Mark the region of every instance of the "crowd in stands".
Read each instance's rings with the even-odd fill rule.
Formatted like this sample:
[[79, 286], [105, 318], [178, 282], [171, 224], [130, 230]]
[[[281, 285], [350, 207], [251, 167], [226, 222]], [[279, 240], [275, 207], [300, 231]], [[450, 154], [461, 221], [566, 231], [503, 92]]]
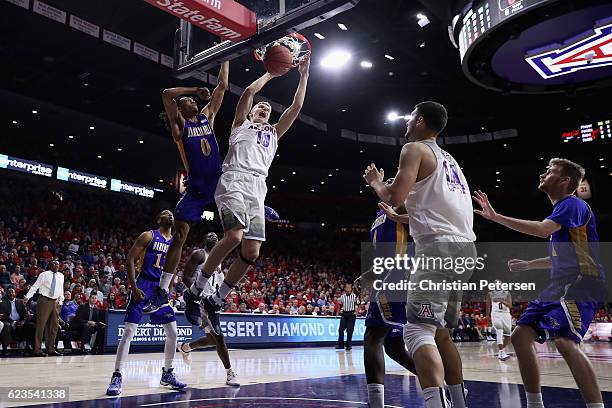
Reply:
[[[64, 274], [64, 301], [60, 314], [60, 324], [65, 330], [77, 314], [78, 306], [88, 303], [92, 294], [96, 294], [95, 308], [102, 310], [126, 308], [131, 288], [128, 284], [126, 262], [127, 254], [138, 233], [154, 227], [155, 216], [160, 209], [147, 200], [127, 198], [108, 192], [92, 194], [86, 189], [55, 190], [44, 185], [38, 188], [2, 176], [0, 187], [0, 196], [12, 198], [0, 200], [0, 299], [5, 299], [11, 288], [16, 299], [23, 299], [41, 272], [47, 270], [52, 259], [60, 262], [60, 272]], [[339, 298], [345, 283], [353, 281], [359, 268], [359, 246], [364, 234], [328, 231], [299, 232], [273, 228], [261, 256], [229, 298], [225, 312], [297, 315], [338, 316], [340, 308]], [[461, 321], [454, 335], [457, 340], [478, 340], [490, 335], [484, 302], [471, 302], [463, 305]], [[179, 270], [193, 250], [201, 248], [206, 232], [199, 229], [185, 246]], [[181, 295], [185, 289], [179, 274], [170, 295], [173, 305], [180, 310], [185, 306]], [[369, 301], [367, 292], [361, 290], [357, 316], [366, 316]], [[35, 319], [35, 302], [30, 302], [20, 325], [26, 327], [28, 321]], [[610, 308], [604, 308], [597, 313], [596, 321], [610, 322]], [[515, 319], [526, 305], [517, 303], [512, 312]], [[10, 317], [0, 311], [0, 320], [11, 325]], [[233, 260], [231, 255], [222, 266], [226, 271]], [[329, 245], [330, 242], [343, 242], [343, 245]]]

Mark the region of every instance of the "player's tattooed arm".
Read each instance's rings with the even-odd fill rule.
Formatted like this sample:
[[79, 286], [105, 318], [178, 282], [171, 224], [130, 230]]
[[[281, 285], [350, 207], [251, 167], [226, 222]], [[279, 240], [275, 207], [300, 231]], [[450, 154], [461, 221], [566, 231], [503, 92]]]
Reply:
[[300, 80], [291, 105], [284, 111], [275, 127], [276, 127], [278, 140], [287, 132], [299, 115], [303, 105], [305, 98], [306, 91], [309, 74], [310, 58], [308, 55], [300, 64], [298, 68], [300, 73]]
[[482, 216], [486, 219], [493, 221], [516, 231], [529, 235], [536, 236], [542, 238], [546, 238], [555, 232], [561, 229], [561, 225], [549, 219], [546, 219], [542, 221], [535, 221], [518, 219], [502, 215], [495, 211], [489, 201], [487, 194], [477, 189], [472, 197], [474, 201], [480, 205], [482, 209], [481, 210], [475, 209], [474, 212]]
[[237, 105], [234, 120], [232, 125], [232, 129], [240, 126], [246, 119], [252, 107], [254, 97], [274, 76], [266, 72], [266, 73], [249, 85], [242, 94]]
[[222, 65], [219, 73], [217, 85], [213, 91], [208, 104], [202, 109], [201, 113], [206, 115], [212, 127], [214, 127], [214, 120], [222, 104], [225, 92], [229, 87], [229, 61], [225, 61]]
[[144, 293], [137, 287], [136, 282], [135, 263], [140, 255], [144, 252], [153, 238], [153, 235], [151, 231], [146, 231], [140, 235], [129, 250], [127, 258], [127, 271], [128, 281], [135, 301], [138, 302], [144, 299]]

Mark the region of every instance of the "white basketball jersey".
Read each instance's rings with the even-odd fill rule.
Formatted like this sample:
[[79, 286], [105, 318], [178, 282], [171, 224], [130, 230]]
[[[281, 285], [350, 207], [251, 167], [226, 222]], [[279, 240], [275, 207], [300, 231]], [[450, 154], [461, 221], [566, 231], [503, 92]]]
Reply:
[[229, 141], [229, 149], [222, 166], [223, 172], [230, 171], [239, 171], [259, 174], [264, 177], [267, 177], [269, 168], [275, 156], [278, 145], [277, 133], [275, 127], [269, 124], [260, 124], [245, 120], [243, 124], [232, 130]]
[[[224, 280], [225, 276], [220, 267], [218, 267], [208, 279], [208, 285], [204, 286], [202, 290], [202, 296], [214, 295], [216, 291], [221, 284]], [[196, 279], [200, 275], [205, 262], [202, 262], [196, 269], [195, 275]], [[205, 255], [205, 259], [208, 258], [208, 252], [204, 251]]]
[[491, 300], [491, 313], [510, 313], [510, 309], [502, 302], [507, 300], [510, 292], [501, 290], [499, 291], [493, 291], [489, 292]]
[[437, 145], [435, 141], [426, 140], [420, 142], [430, 147], [437, 158], [437, 166], [433, 173], [424, 179], [414, 184], [405, 201], [407, 212], [410, 218], [410, 233], [415, 240], [424, 239], [434, 239], [441, 236], [457, 236], [470, 241], [475, 241], [476, 237], [473, 231], [473, 213], [472, 200], [468, 184], [462, 172], [460, 167], [452, 156]]

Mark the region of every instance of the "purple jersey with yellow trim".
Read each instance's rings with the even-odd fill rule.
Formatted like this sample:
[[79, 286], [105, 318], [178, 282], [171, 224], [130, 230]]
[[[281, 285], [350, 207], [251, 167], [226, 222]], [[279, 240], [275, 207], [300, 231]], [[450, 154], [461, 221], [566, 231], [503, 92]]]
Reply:
[[200, 193], [205, 193], [211, 197], [213, 196], [221, 173], [221, 161], [219, 149], [213, 129], [207, 117], [203, 114], [198, 114], [195, 121], [191, 121], [186, 119], [180, 141], [177, 142], [182, 161], [188, 173], [185, 184], [188, 189], [192, 189]]
[[136, 270], [138, 277], [145, 277], [154, 280], [158, 280], [161, 276], [165, 260], [165, 257], [173, 238], [166, 239], [159, 230], [153, 230], [152, 233], [153, 237], [149, 244], [139, 257]]
[[376, 244], [377, 242], [386, 243], [396, 243], [395, 252], [397, 254], [405, 254], [408, 247], [408, 227], [404, 224], [395, 222], [387, 217], [384, 211], [380, 210], [376, 215], [375, 221], [373, 223], [370, 232], [370, 238], [372, 243]]
[[600, 258], [599, 238], [597, 233], [595, 215], [586, 202], [576, 196], [571, 195], [555, 203], [552, 214], [546, 218], [561, 225], [561, 229], [551, 235], [549, 250], [549, 254], [551, 261], [550, 283], [541, 296], [545, 300], [557, 300], [562, 297], [578, 300], [597, 300], [593, 289], [601, 288], [605, 279], [605, 274]]

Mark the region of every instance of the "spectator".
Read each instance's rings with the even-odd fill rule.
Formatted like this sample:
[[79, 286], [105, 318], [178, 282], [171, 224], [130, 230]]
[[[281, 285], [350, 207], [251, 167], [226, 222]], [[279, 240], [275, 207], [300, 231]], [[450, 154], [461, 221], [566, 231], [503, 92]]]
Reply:
[[14, 288], [9, 288], [5, 297], [0, 305], [0, 321], [3, 327], [0, 331], [0, 341], [3, 348], [1, 356], [6, 357], [8, 354], [8, 344], [12, 341], [22, 341], [27, 338], [27, 331], [26, 320], [28, 316], [26, 308], [21, 299], [16, 299]]
[[75, 317], [78, 306], [76, 302], [72, 299], [72, 295], [70, 291], [64, 291], [64, 302], [61, 308], [60, 313], [60, 319], [66, 323], [70, 323]]
[[252, 312], [255, 314], [267, 314], [266, 307], [266, 305], [262, 302], [263, 303], [259, 303], [258, 307]]
[[77, 309], [75, 317], [71, 326], [77, 332], [82, 343], [80, 351], [85, 352], [85, 344], [89, 342], [91, 349], [91, 353], [95, 354], [102, 352], [104, 337], [104, 326], [102, 313], [98, 309], [96, 306], [97, 300], [97, 294], [93, 291], [87, 303], [81, 304]]
[[303, 306], [299, 306], [298, 309], [297, 314], [300, 315], [305, 315], [306, 313], [306, 308], [302, 305]]
[[9, 273], [5, 265], [0, 265], [0, 287], [1, 285], [5, 291], [11, 284], [11, 281]]
[[280, 309], [278, 304], [274, 304], [272, 307], [272, 308], [268, 313], [268, 314], [272, 314], [276, 315], [280, 314]]
[[101, 291], [104, 298], [107, 298], [110, 292], [111, 287], [109, 282], [109, 278], [108, 275], [104, 275], [100, 280], [99, 286], [99, 290]]
[[229, 313], [238, 313], [239, 311], [237, 305], [234, 303], [230, 303], [229, 308], [224, 312]]
[[12, 284], [16, 286], [17, 285], [18, 285], [20, 280], [23, 279], [24, 279], [24, 277], [21, 273], [21, 267], [18, 265], [16, 265], [13, 273], [11, 274], [10, 279]]
[[241, 302], [238, 310], [240, 314], [241, 313], [250, 313], [251, 311], [252, 310], [248, 309], [246, 303], [242, 302]]
[[293, 299], [296, 298], [292, 295], [291, 297], [290, 295], [291, 303], [291, 304], [289, 308], [289, 314], [294, 315], [298, 314], [298, 303], [297, 299]]

